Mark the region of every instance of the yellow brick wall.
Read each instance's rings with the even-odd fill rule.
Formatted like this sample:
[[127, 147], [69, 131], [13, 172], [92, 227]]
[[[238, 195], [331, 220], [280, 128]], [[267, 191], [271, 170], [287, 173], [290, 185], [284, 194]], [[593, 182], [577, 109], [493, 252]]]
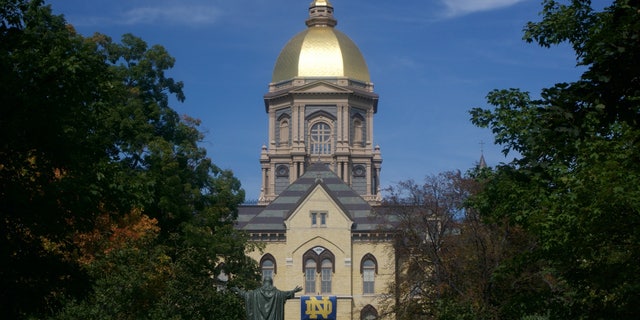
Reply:
[[[304, 288], [305, 282], [303, 268], [303, 254], [310, 249], [319, 246], [331, 251], [335, 257], [335, 272], [332, 277], [332, 292], [325, 295], [334, 295], [338, 297], [337, 313], [338, 319], [350, 319], [359, 320], [361, 309], [368, 304], [373, 305], [376, 309], [380, 310], [378, 298], [387, 288], [387, 283], [393, 279], [395, 267], [390, 242], [353, 242], [351, 232], [351, 221], [330, 198], [322, 188], [316, 188], [285, 222], [286, 228], [286, 242], [265, 242], [264, 253], [252, 252], [249, 255], [258, 262], [264, 254], [269, 253], [275, 258], [277, 272], [274, 276], [274, 285], [281, 290], [290, 290], [299, 285]], [[378, 272], [375, 279], [375, 295], [363, 295], [363, 279], [359, 269], [363, 257], [368, 253], [374, 255], [378, 264]], [[288, 301], [285, 306], [286, 319], [300, 319], [300, 301], [299, 296], [306, 295], [304, 289], [295, 298]], [[310, 212], [327, 212], [326, 226], [312, 226]], [[316, 288], [318, 292], [309, 295], [319, 295], [320, 286], [319, 275], [317, 275]]]

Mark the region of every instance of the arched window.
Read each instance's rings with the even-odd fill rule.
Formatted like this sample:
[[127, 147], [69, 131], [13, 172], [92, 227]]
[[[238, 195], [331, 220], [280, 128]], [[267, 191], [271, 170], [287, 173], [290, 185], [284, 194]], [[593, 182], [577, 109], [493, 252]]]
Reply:
[[374, 320], [378, 318], [378, 313], [376, 309], [372, 306], [371, 305], [367, 305], [361, 310], [361, 314], [360, 319], [363, 320]]
[[279, 145], [282, 146], [288, 146], [289, 144], [289, 119], [285, 118], [280, 121], [279, 134]]
[[374, 294], [375, 272], [375, 263], [371, 260], [365, 260], [363, 263], [363, 294]]
[[310, 149], [311, 154], [331, 154], [331, 128], [327, 123], [323, 122], [319, 122], [314, 124], [311, 128], [310, 133]]
[[363, 279], [363, 294], [375, 294], [375, 276], [377, 272], [377, 262], [374, 256], [370, 254], [366, 254], [363, 258], [361, 262], [361, 271]]
[[[316, 288], [320, 289], [320, 293], [330, 293], [332, 289], [332, 281], [333, 273], [335, 273], [335, 255], [329, 250], [319, 245], [308, 250], [303, 254], [302, 261], [304, 261], [303, 270], [305, 277], [305, 293], [311, 294], [317, 292]], [[320, 280], [319, 287], [317, 281], [318, 277]]]
[[262, 278], [264, 279], [268, 277], [273, 279], [275, 272], [276, 274], [276, 269], [275, 258], [270, 254], [266, 254], [261, 258], [260, 265], [262, 273]]
[[331, 293], [332, 287], [331, 289], [332, 276], [333, 266], [332, 261], [328, 259], [324, 259], [322, 262], [321, 267], [321, 293]]
[[315, 260], [313, 259], [307, 259], [305, 262], [305, 293], [312, 294], [316, 292], [315, 287], [316, 277], [317, 265]]
[[353, 144], [356, 145], [362, 145], [363, 141], [363, 123], [361, 119], [356, 118], [353, 122], [353, 128], [354, 132], [353, 139]]

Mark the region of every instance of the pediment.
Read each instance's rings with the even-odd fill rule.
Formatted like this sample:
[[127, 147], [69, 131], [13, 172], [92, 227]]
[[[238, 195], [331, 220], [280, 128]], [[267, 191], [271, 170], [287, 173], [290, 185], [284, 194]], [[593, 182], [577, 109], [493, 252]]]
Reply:
[[348, 94], [353, 93], [353, 91], [337, 85], [327, 81], [318, 81], [298, 87], [290, 91], [290, 93], [300, 94], [317, 93], [333, 93]]
[[351, 229], [353, 221], [341, 205], [330, 195], [330, 191], [322, 184], [316, 184], [313, 188], [284, 221], [289, 228], [305, 228], [309, 226], [310, 222], [310, 213], [315, 212], [328, 214], [328, 218], [325, 227], [342, 228]]
[[316, 80], [309, 83], [298, 85], [287, 86], [277, 90], [268, 93], [264, 95], [265, 111], [269, 112], [270, 105], [291, 103], [292, 96], [305, 97], [315, 95], [325, 97], [337, 96], [341, 98], [358, 99], [368, 104], [372, 104], [375, 113], [377, 110], [378, 98], [377, 94], [353, 87], [345, 87], [328, 80]]

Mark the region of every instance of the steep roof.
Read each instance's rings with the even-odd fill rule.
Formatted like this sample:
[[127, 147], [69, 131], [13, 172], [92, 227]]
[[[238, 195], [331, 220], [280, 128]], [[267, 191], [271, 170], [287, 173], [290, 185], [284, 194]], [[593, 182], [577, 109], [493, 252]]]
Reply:
[[317, 186], [321, 186], [332, 199], [353, 222], [352, 231], [373, 231], [378, 228], [380, 221], [372, 217], [372, 207], [323, 163], [314, 163], [308, 167], [303, 175], [282, 192], [276, 199], [266, 206], [244, 206], [239, 208], [238, 228], [248, 231], [280, 232], [285, 230], [284, 222]]

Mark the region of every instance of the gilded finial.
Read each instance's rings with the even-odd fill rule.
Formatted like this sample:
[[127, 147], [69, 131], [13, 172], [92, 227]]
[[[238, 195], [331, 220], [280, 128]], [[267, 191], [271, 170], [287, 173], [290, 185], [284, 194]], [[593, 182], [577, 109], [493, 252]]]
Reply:
[[332, 6], [330, 2], [327, 0], [314, 0], [310, 5], [311, 7], [316, 6]]

